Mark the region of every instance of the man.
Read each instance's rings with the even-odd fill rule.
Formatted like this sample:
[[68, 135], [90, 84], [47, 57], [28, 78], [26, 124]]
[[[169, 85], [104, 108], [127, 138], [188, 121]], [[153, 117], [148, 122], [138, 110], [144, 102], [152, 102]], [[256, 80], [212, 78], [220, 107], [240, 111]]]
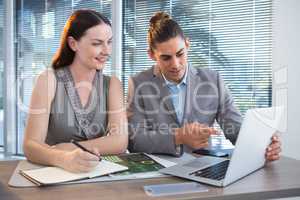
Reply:
[[[207, 147], [210, 136], [217, 133], [211, 126], [217, 121], [226, 136], [234, 145], [242, 122], [241, 115], [235, 106], [229, 91], [225, 86], [220, 76], [217, 72], [206, 69], [196, 69], [188, 63], [188, 58], [187, 53], [189, 46], [189, 41], [184, 35], [178, 24], [165, 13], [159, 11], [151, 19], [148, 33], [149, 57], [156, 63], [153, 67], [136, 75], [129, 80], [129, 101], [128, 114], [130, 138], [129, 141], [129, 150], [135, 152], [142, 152], [168, 154], [179, 156], [185, 151], [189, 152], [195, 149]], [[277, 136], [274, 136], [270, 145], [266, 151], [266, 158], [270, 161], [279, 159], [280, 147], [280, 142]]]

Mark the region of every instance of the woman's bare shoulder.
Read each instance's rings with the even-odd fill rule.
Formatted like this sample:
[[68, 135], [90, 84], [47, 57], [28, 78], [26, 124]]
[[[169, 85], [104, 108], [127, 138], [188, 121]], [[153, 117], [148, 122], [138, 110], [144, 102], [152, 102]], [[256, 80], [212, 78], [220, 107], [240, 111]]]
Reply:
[[57, 81], [55, 75], [54, 70], [52, 69], [45, 69], [39, 74], [38, 74], [35, 82], [35, 86], [34, 90], [39, 93], [45, 95], [46, 95], [52, 99], [53, 99], [55, 94]]

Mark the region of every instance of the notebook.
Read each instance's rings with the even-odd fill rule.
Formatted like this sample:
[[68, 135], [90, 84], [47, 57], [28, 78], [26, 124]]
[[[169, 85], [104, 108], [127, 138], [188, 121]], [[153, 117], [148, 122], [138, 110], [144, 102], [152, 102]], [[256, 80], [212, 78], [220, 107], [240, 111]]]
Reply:
[[37, 169], [27, 170], [20, 170], [20, 174], [22, 175], [34, 183], [39, 186], [46, 185], [56, 184], [66, 182], [84, 179], [87, 179], [105, 175], [112, 173], [117, 172], [128, 170], [128, 167], [108, 161], [104, 160], [102, 160], [92, 171], [85, 173], [74, 173], [70, 172], [58, 167], [45, 167]]

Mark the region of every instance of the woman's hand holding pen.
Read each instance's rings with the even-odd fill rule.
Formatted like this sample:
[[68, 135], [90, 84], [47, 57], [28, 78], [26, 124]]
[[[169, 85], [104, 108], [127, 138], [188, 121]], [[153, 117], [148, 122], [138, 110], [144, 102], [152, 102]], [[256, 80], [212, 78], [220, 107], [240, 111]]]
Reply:
[[[61, 150], [68, 151], [72, 151], [78, 148], [78, 147], [71, 142], [67, 143], [60, 143], [53, 146], [51, 147], [54, 148]], [[95, 148], [91, 148], [91, 152], [99, 157], [100, 157], [100, 153], [98, 149], [94, 147]]]
[[60, 167], [72, 172], [86, 172], [90, 171], [98, 164], [100, 156], [99, 150], [96, 148], [87, 149], [87, 148], [81, 145], [77, 142], [73, 140], [72, 139], [70, 143], [60, 143], [53, 146], [51, 147], [56, 149], [63, 150], [61, 162], [58, 162], [62, 164], [61, 165]]
[[97, 156], [82, 150], [83, 149], [77, 148], [71, 151], [65, 151], [62, 155], [62, 163], [61, 161], [62, 166], [61, 167], [71, 172], [79, 173], [80, 172], [88, 172], [95, 168], [96, 166], [99, 162], [99, 157]]

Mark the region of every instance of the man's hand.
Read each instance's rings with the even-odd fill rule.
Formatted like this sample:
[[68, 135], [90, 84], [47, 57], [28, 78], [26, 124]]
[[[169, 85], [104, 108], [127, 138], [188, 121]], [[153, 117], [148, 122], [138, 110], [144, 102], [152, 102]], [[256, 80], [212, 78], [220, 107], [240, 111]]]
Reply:
[[184, 144], [194, 149], [203, 148], [208, 146], [208, 140], [211, 134], [216, 134], [216, 130], [205, 125], [195, 122], [193, 123], [186, 124], [182, 127], [177, 129], [175, 129], [175, 141], [176, 145]]
[[271, 140], [272, 140], [271, 144], [267, 147], [265, 156], [267, 161], [269, 162], [270, 161], [274, 161], [279, 159], [280, 157], [281, 147], [281, 143], [279, 139], [279, 136], [276, 134], [273, 135]]

